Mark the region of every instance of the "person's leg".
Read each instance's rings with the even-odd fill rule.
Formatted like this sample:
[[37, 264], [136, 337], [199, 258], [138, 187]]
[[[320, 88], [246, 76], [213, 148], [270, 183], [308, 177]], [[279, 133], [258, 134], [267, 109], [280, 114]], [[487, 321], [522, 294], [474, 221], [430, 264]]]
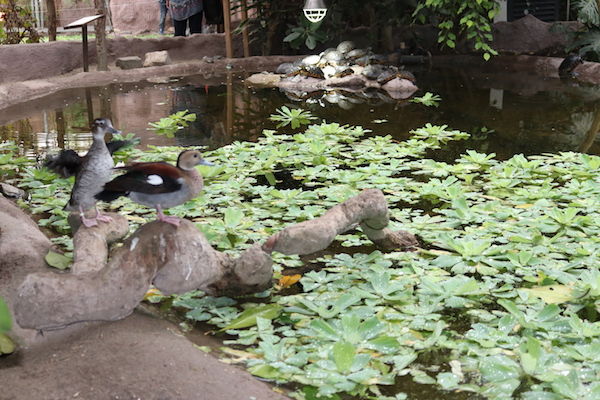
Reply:
[[177, 20], [173, 20], [174, 30], [175, 31], [174, 36], [186, 36], [187, 24], [187, 20], [183, 20], [179, 21]]
[[201, 11], [193, 15], [188, 18], [190, 27], [190, 33], [193, 34], [198, 33], [202, 33], [202, 23], [203, 11]]
[[164, 34], [165, 23], [166, 17], [167, 12], [166, 1], [163, 0], [159, 2], [160, 15], [159, 24], [159, 30], [160, 34]]

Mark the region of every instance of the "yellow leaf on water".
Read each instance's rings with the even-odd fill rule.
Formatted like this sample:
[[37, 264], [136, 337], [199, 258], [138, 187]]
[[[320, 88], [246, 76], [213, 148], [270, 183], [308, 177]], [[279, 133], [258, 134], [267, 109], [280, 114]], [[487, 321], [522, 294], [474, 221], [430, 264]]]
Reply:
[[298, 282], [301, 278], [303, 276], [299, 274], [295, 274], [293, 275], [286, 275], [282, 276], [279, 280], [279, 285], [283, 288], [291, 286]]
[[524, 209], [529, 208], [533, 206], [533, 204], [529, 204], [528, 203], [524, 204], [520, 204], [515, 206], [515, 208], [520, 208]]
[[540, 286], [538, 287], [519, 289], [527, 292], [532, 295], [540, 298], [545, 302], [549, 304], [558, 304], [563, 303], [569, 301], [573, 299], [572, 292], [572, 287], [565, 285], [550, 285], [546, 286]]

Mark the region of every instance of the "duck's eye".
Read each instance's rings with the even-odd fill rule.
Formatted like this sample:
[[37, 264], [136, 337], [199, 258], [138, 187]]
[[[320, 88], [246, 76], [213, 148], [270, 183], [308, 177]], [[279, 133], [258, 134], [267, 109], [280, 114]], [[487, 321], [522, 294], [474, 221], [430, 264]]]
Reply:
[[198, 154], [194, 154], [193, 156], [194, 158], [198, 158]]

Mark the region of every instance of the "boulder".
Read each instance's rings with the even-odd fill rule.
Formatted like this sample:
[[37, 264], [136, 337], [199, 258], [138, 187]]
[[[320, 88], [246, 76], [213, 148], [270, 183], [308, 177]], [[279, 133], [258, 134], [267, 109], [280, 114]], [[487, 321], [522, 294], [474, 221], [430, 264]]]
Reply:
[[168, 51], [164, 50], [165, 51], [158, 51], [146, 53], [145, 56], [143, 66], [148, 67], [159, 66], [171, 64], [171, 60], [169, 56]]
[[[561, 55], [565, 53], [565, 49], [569, 43], [569, 36], [566, 32], [573, 32], [583, 25], [577, 22], [564, 22], [548, 23], [540, 20], [532, 15], [527, 15], [519, 19], [511, 22], [498, 22], [493, 25], [493, 34], [494, 40], [491, 46], [502, 54], [525, 54], [548, 55]], [[560, 26], [559, 30], [555, 27]]]
[[25, 191], [24, 191], [9, 184], [4, 183], [0, 182], [0, 194], [4, 195], [5, 197], [17, 199], [25, 197]]
[[140, 57], [136, 56], [129, 56], [127, 57], [122, 57], [117, 59], [116, 62], [116, 66], [124, 70], [127, 70], [136, 68], [140, 68], [144, 65]]

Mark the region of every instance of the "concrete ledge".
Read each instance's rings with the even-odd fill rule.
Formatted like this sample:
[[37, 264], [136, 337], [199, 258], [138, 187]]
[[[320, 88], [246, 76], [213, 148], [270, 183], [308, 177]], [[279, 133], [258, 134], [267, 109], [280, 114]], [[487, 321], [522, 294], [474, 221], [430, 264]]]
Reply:
[[[195, 61], [183, 62], [169, 65], [128, 70], [118, 70], [102, 72], [98, 71], [93, 71], [86, 73], [81, 72], [44, 79], [38, 79], [12, 83], [0, 84], [0, 110], [65, 90], [90, 87], [102, 86], [118, 82], [122, 83], [135, 82], [154, 77], [165, 77], [194, 75], [198, 74], [223, 76], [230, 72], [256, 72], [264, 70], [274, 70], [280, 63], [294, 61], [299, 56], [271, 56], [269, 57], [254, 57], [230, 59], [220, 59], [210, 63], [203, 61]], [[232, 69], [226, 67], [231, 63]], [[3, 111], [1, 114], [10, 114]], [[0, 116], [0, 122], [4, 119]]]
[[[77, 41], [60, 41], [47, 43], [8, 45], [0, 46], [0, 84], [12, 82], [52, 77], [70, 72], [82, 67], [82, 43]], [[171, 59], [175, 62], [198, 60], [205, 56], [225, 55], [224, 34], [200, 34], [187, 37], [165, 37], [154, 39], [144, 39], [121, 37], [107, 39], [109, 62], [114, 62], [117, 58], [129, 56], [137, 56], [143, 58], [145, 53], [164, 50], [168, 50]], [[95, 40], [91, 40], [89, 44], [90, 63], [95, 63], [96, 55]], [[241, 42], [234, 35], [234, 57], [242, 56]]]

